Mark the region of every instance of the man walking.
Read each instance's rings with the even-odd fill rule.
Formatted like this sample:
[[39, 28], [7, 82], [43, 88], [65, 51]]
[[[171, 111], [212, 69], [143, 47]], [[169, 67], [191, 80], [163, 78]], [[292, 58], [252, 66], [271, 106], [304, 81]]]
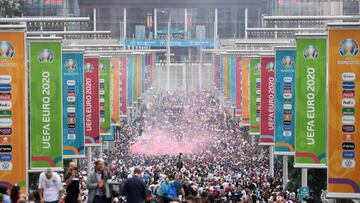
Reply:
[[127, 202], [132, 203], [142, 203], [145, 201], [146, 195], [146, 186], [144, 182], [141, 178], [141, 170], [137, 168], [135, 168], [133, 175], [133, 176], [126, 181], [123, 188], [123, 195], [127, 197]]
[[78, 203], [80, 190], [79, 181], [79, 177], [78, 172], [77, 165], [75, 162], [71, 162], [70, 161], [68, 170], [64, 177], [66, 188], [66, 192], [67, 194], [65, 199], [65, 203]]
[[62, 185], [60, 176], [55, 172], [54, 173], [50, 167], [40, 174], [39, 181], [39, 191], [41, 202], [42, 203], [58, 203], [62, 190]]
[[87, 187], [89, 191], [88, 194], [88, 202], [91, 203], [105, 203], [107, 202], [107, 198], [111, 198], [110, 192], [109, 185], [107, 181], [106, 175], [104, 172], [105, 167], [105, 163], [103, 159], [100, 159], [95, 162], [95, 171], [89, 174], [88, 180], [87, 183]]

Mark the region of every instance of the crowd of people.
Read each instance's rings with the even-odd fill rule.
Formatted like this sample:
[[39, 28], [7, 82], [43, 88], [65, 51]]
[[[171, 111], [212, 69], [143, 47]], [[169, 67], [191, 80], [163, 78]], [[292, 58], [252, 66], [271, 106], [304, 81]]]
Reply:
[[268, 151], [264, 148], [256, 147], [242, 131], [237, 123], [217, 99], [213, 91], [204, 91], [195, 93], [154, 94], [142, 108], [141, 116], [130, 125], [124, 127], [121, 134], [121, 140], [113, 151], [106, 154], [105, 158], [113, 172], [114, 179], [125, 181], [137, 169], [143, 172], [143, 179], [147, 186], [149, 196], [153, 202], [161, 202], [169, 198], [166, 190], [171, 190], [171, 185], [176, 184], [176, 192], [172, 199], [177, 201], [196, 202], [296, 202], [296, 194], [287, 192], [283, 189], [280, 177], [270, 177], [268, 169]]
[[70, 203], [81, 202], [98, 203], [117, 202], [140, 203], [144, 202], [153, 203], [185, 202], [190, 203], [258, 203], [271, 203], [275, 202], [284, 203], [298, 202], [295, 193], [287, 192], [282, 186], [281, 176], [270, 177], [268, 167], [269, 160], [267, 148], [259, 147], [251, 141], [250, 136], [240, 127], [236, 121], [216, 97], [214, 91], [203, 91], [194, 93], [155, 93], [147, 96], [146, 101], [139, 106], [140, 112], [138, 116], [121, 127], [120, 139], [116, 142], [114, 147], [106, 151], [94, 164], [94, 170], [87, 170], [87, 164], [80, 164], [79, 169], [76, 162], [71, 162], [63, 175], [48, 169], [40, 174], [36, 191], [27, 197], [20, 195], [20, 186], [13, 186], [10, 193], [8, 188], [0, 187], [0, 203], [35, 202], [57, 203], [62, 202]]

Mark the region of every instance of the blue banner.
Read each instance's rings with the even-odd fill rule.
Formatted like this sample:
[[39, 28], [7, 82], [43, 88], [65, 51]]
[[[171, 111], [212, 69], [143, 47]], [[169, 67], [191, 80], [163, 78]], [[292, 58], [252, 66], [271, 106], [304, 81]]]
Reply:
[[[171, 40], [170, 42], [170, 46], [173, 47], [196, 47], [209, 48], [214, 47], [214, 41], [212, 40]], [[166, 40], [137, 40], [127, 39], [125, 40], [124, 41], [124, 45], [128, 47], [165, 47], [168, 45], [167, 44]]]
[[[79, 52], [69, 52], [63, 51], [62, 58], [62, 64], [63, 68], [62, 73], [62, 84], [63, 116], [63, 150], [64, 158], [83, 158], [85, 155], [84, 147], [85, 143], [84, 120], [84, 75], [83, 63], [84, 63], [83, 53]], [[69, 113], [68, 109], [75, 109]]]
[[295, 65], [296, 53], [295, 48], [284, 48], [282, 49], [277, 49], [275, 52], [276, 58], [275, 65], [276, 63], [275, 72], [276, 91], [275, 94], [275, 109], [276, 107], [275, 116], [275, 153], [279, 155], [294, 155], [295, 133], [295, 77], [296, 63]]
[[133, 90], [132, 91], [133, 87], [133, 57], [134, 56], [130, 55], [128, 56], [127, 71], [128, 69], [127, 79], [127, 101], [128, 105], [132, 104]]
[[113, 141], [115, 140], [116, 126], [111, 126], [111, 133], [109, 134], [103, 135], [102, 137], [104, 141]]
[[231, 62], [230, 61], [231, 67], [231, 100], [233, 105], [235, 105], [236, 99], [236, 58], [235, 56], [231, 56], [230, 58]]

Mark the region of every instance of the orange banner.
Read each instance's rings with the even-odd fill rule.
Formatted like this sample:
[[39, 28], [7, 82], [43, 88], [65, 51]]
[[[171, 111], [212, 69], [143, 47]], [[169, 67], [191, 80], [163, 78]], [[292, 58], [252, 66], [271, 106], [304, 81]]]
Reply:
[[329, 32], [329, 84], [328, 117], [328, 191], [330, 197], [337, 197], [360, 198], [360, 178], [359, 174], [360, 168], [360, 139], [359, 135], [360, 129], [360, 98], [360, 59], [359, 52], [360, 30], [338, 29], [331, 29]]
[[242, 95], [242, 117], [240, 125], [243, 126], [249, 126], [249, 59], [246, 57], [241, 57], [241, 67], [242, 75], [241, 79]]
[[112, 100], [111, 117], [111, 123], [114, 124], [120, 124], [120, 78], [120, 58], [116, 58], [114, 57], [112, 58], [111, 73], [111, 96]]
[[26, 95], [25, 58], [25, 40], [24, 32], [0, 32], [0, 185], [11, 186], [9, 185], [17, 184], [21, 186], [22, 192], [26, 192], [26, 172], [27, 162], [26, 155], [27, 151], [26, 144], [27, 135], [26, 116]]

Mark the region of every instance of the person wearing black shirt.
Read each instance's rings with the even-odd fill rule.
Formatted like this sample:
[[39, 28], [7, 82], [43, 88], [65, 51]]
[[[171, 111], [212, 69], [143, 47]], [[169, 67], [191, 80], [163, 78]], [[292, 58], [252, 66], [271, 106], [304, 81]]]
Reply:
[[68, 170], [64, 177], [66, 186], [66, 192], [67, 194], [65, 199], [65, 203], [78, 203], [79, 195], [80, 192], [79, 179], [76, 163], [74, 162], [70, 162]]
[[123, 195], [127, 197], [127, 202], [132, 203], [142, 203], [145, 201], [146, 195], [146, 186], [144, 182], [141, 178], [141, 173], [140, 169], [136, 168], [134, 171], [133, 176], [126, 181], [123, 188]]

